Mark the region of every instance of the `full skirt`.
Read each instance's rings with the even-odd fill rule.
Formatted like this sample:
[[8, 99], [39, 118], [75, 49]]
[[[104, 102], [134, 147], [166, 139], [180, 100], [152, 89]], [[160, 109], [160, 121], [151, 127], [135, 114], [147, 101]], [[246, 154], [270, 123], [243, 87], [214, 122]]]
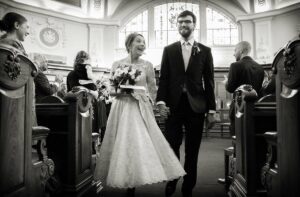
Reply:
[[142, 95], [128, 95], [122, 96], [118, 96], [113, 102], [108, 119], [105, 135], [100, 150], [100, 155], [97, 161], [95, 172], [95, 177], [97, 181], [99, 179], [108, 186], [120, 188], [131, 188], [147, 184], [157, 183], [159, 182], [173, 180], [185, 175], [185, 172], [170, 146], [163, 135], [156, 122], [151, 105], [148, 98]]

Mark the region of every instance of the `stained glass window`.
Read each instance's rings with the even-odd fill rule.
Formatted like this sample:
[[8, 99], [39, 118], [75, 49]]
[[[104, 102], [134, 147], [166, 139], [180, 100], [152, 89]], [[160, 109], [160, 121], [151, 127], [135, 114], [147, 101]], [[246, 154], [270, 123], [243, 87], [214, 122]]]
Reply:
[[177, 41], [180, 37], [177, 28], [176, 24], [177, 22], [177, 17], [179, 13], [185, 10], [189, 10], [193, 12], [196, 16], [197, 20], [196, 27], [194, 32], [194, 36], [195, 40], [199, 41], [199, 31], [200, 27], [199, 18], [199, 5], [197, 4], [175, 2], [177, 3], [170, 3], [164, 4], [154, 7], [154, 23], [155, 43], [155, 47], [157, 48], [161, 48], [173, 42]]
[[133, 32], [137, 32], [142, 34], [144, 36], [146, 44], [147, 47], [148, 45], [148, 10], [144, 11], [140, 14], [135, 17], [131, 20], [120, 30], [119, 37], [119, 46], [120, 48], [124, 48], [126, 36]]
[[237, 26], [230, 18], [219, 12], [209, 7], [206, 8], [207, 28], [207, 44], [211, 46], [220, 46], [235, 45], [238, 41], [238, 30]]

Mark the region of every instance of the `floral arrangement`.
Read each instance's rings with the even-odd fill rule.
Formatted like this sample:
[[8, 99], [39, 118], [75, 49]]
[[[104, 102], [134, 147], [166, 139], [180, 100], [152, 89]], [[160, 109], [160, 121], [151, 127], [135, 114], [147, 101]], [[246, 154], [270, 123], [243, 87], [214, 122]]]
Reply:
[[96, 84], [98, 92], [98, 100], [105, 101], [106, 105], [107, 104], [111, 103], [110, 90], [110, 84], [108, 79], [103, 77], [99, 79], [96, 82]]
[[200, 53], [201, 50], [200, 50], [199, 46], [195, 44], [194, 46], [193, 44], [192, 51], [192, 55], [194, 56]]
[[141, 71], [137, 69], [132, 67], [132, 65], [119, 65], [116, 69], [112, 74], [111, 83], [112, 81], [112, 86], [114, 86], [116, 88], [120, 88], [120, 85], [135, 85], [136, 82], [140, 80], [141, 76]]

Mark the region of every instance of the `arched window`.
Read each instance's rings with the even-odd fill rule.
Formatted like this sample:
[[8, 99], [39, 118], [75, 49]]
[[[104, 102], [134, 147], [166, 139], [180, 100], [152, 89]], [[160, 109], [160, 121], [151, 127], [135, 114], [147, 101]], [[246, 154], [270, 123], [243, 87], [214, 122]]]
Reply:
[[230, 18], [219, 12], [209, 7], [206, 8], [207, 29], [207, 44], [211, 46], [222, 46], [235, 45], [238, 41], [238, 30], [237, 26]]
[[228, 67], [231, 62], [235, 61], [233, 56], [234, 46], [239, 40], [239, 36], [238, 27], [234, 20], [224, 12], [219, 11], [218, 8], [205, 1], [198, 1], [200, 2], [192, 1], [187, 2], [173, 1], [171, 4], [169, 0], [169, 3], [160, 4], [154, 3], [145, 5], [143, 11], [139, 12], [123, 26], [121, 26], [119, 34], [119, 47], [116, 51], [116, 58], [124, 57], [126, 54], [124, 43], [127, 35], [132, 32], [138, 32], [144, 35], [146, 42], [146, 50], [144, 58], [150, 61], [155, 65], [159, 65], [161, 60], [163, 49], [167, 45], [179, 40], [180, 36], [177, 29], [177, 17], [179, 13], [185, 10], [189, 10], [193, 12], [197, 19], [194, 35], [195, 40], [211, 47], [214, 60], [214, 65], [218, 67]]
[[[177, 17], [179, 13], [185, 10], [189, 10], [193, 12], [196, 16], [196, 17], [199, 21], [199, 6], [198, 4], [175, 2], [177, 3], [170, 3], [164, 4], [157, 6], [154, 7], [154, 21], [155, 41], [155, 45], [153, 45], [157, 48], [161, 48], [171, 43], [176, 41], [180, 38], [178, 33], [176, 23], [177, 25]], [[195, 31], [194, 34], [195, 40], [199, 40], [199, 34], [200, 24], [197, 20]]]
[[124, 46], [125, 40], [127, 35], [133, 32], [137, 32], [142, 34], [143, 35], [145, 39], [146, 45], [148, 45], [148, 11], [146, 10], [139, 14], [131, 20], [120, 30], [119, 35], [119, 46], [120, 48], [124, 48]]

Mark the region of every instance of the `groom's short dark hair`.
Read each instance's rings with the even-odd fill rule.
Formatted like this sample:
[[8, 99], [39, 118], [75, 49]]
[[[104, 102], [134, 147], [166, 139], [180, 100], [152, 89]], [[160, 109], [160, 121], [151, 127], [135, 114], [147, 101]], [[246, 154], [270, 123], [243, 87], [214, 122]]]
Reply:
[[182, 17], [191, 16], [193, 19], [193, 23], [196, 23], [196, 17], [194, 13], [188, 10], [186, 10], [182, 12], [178, 15], [177, 19], [178, 21], [178, 18]]

